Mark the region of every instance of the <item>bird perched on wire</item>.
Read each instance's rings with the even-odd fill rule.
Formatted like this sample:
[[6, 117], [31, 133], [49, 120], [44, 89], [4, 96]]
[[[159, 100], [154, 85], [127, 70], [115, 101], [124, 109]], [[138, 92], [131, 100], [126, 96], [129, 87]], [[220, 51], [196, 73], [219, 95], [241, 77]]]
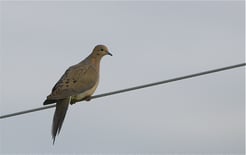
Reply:
[[52, 90], [51, 94], [46, 97], [48, 98], [44, 101], [44, 105], [56, 103], [56, 107], [53, 119], [52, 129], [52, 133], [53, 143], [54, 144], [56, 136], [58, 135], [60, 131], [67, 111], [69, 104], [73, 104], [79, 101], [85, 100], [89, 101], [91, 96], [95, 91], [99, 82], [99, 76], [100, 62], [102, 57], [106, 55], [112, 55], [108, 49], [105, 45], [97, 45], [89, 56], [82, 61], [75, 65], [69, 67], [60, 79], [55, 85]]

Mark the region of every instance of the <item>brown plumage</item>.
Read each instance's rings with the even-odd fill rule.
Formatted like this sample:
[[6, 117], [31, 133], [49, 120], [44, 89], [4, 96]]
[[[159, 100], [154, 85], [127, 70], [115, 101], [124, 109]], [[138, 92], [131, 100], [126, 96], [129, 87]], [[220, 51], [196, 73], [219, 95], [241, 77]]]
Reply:
[[54, 114], [52, 127], [52, 131], [53, 145], [56, 137], [60, 131], [67, 111], [69, 104], [73, 104], [79, 101], [88, 100], [95, 91], [98, 85], [99, 81], [99, 74], [100, 62], [101, 58], [105, 55], [112, 55], [108, 50], [107, 46], [101, 45], [97, 45], [93, 50], [91, 54], [85, 59], [79, 63], [68, 68], [64, 74], [56, 84], [53, 88], [51, 93], [43, 103], [45, 105], [49, 104], [56, 103], [56, 109]]

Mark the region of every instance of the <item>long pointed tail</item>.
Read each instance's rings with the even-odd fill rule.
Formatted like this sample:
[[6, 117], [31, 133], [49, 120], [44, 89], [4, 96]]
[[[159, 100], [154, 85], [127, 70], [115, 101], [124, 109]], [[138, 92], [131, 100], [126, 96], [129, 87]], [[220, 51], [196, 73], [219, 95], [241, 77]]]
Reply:
[[56, 103], [56, 109], [54, 114], [52, 128], [52, 132], [53, 144], [54, 144], [56, 136], [59, 134], [62, 127], [63, 123], [68, 107], [71, 100], [71, 97], [68, 98], [60, 100]]

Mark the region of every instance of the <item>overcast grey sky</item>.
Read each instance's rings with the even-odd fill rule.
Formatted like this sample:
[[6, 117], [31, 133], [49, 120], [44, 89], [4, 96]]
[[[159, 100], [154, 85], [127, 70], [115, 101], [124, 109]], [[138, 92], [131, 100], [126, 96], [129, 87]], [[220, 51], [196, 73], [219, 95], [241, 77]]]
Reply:
[[[1, 115], [42, 106], [43, 102], [56, 82], [68, 67], [79, 62], [86, 57], [97, 44], [106, 44], [114, 56], [103, 58], [101, 65], [101, 74], [99, 86], [95, 94], [102, 93], [143, 84], [167, 79], [188, 74], [245, 62], [244, 43], [244, 1], [196, 2], [192, 1], [126, 2], [83, 2], [75, 1], [71, 2], [59, 1], [31, 2], [16, 1], [8, 2], [1, 2], [1, 86], [0, 99]], [[244, 67], [235, 69], [140, 90], [98, 99], [87, 102], [81, 102], [69, 108], [61, 133], [57, 138], [55, 146], [52, 146], [51, 133], [51, 126], [54, 109], [42, 111], [0, 120], [0, 153], [7, 153], [114, 153], [240, 153], [244, 153], [245, 105], [245, 84]]]

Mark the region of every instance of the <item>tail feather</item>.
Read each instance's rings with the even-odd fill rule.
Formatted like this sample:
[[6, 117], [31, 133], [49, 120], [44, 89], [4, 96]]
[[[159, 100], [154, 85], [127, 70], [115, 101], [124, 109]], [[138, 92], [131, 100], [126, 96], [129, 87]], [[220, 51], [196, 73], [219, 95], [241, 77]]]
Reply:
[[63, 123], [68, 107], [71, 100], [71, 97], [57, 101], [56, 105], [56, 109], [54, 114], [52, 128], [52, 132], [53, 144], [54, 144], [56, 136], [58, 135], [62, 127]]

